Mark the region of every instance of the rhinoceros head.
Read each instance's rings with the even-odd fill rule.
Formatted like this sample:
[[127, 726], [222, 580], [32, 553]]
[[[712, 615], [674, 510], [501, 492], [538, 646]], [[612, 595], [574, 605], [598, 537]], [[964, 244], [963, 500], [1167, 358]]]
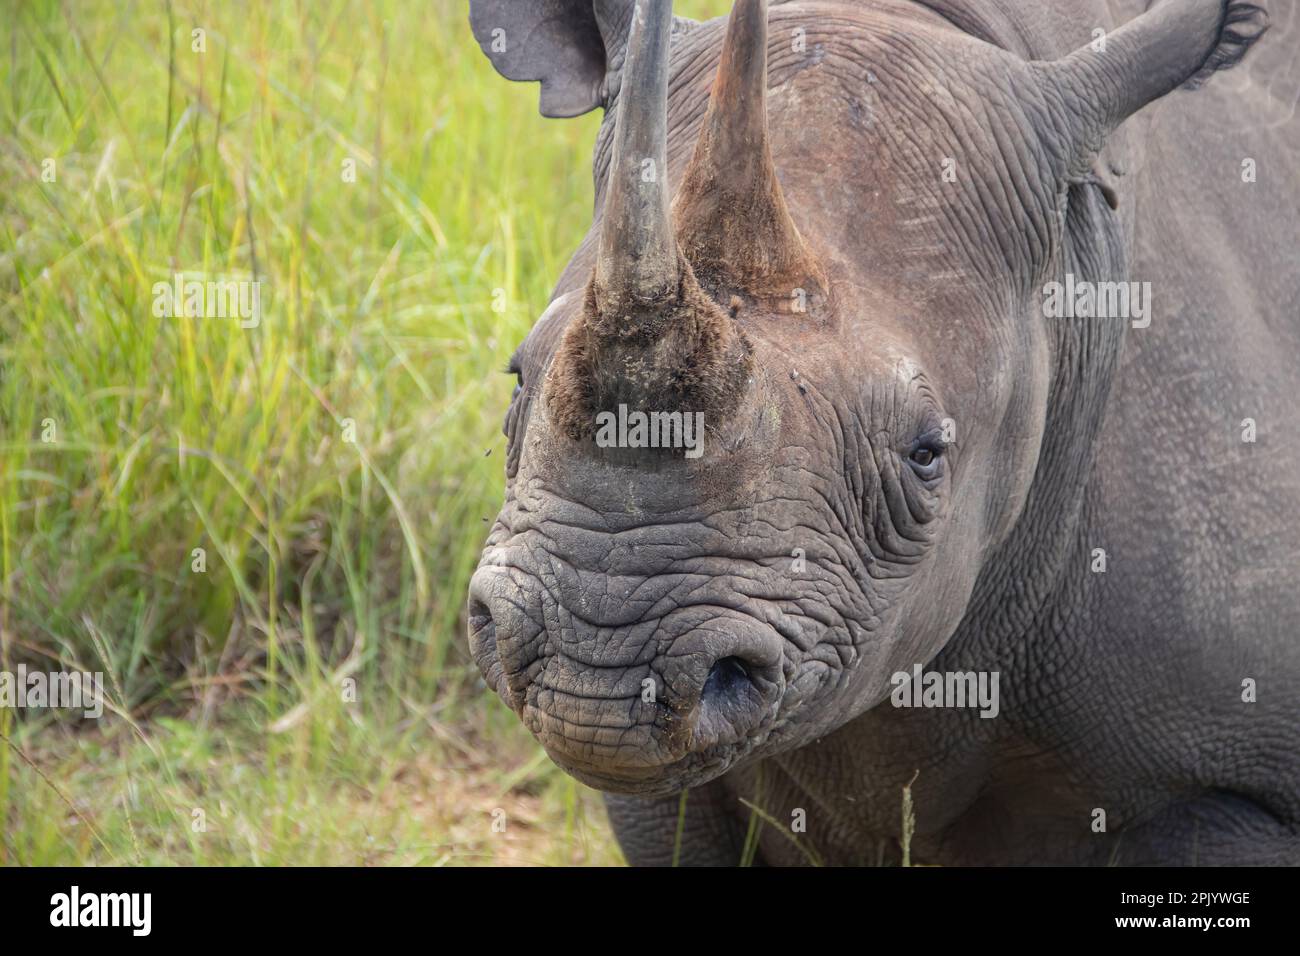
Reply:
[[916, 2], [784, 4], [739, 0], [726, 22], [674, 21], [669, 0], [547, 0], [532, 5], [473, 0], [470, 17], [483, 48], [508, 78], [541, 80], [543, 113], [566, 116], [606, 106], [596, 152], [597, 219], [514, 361], [521, 383], [507, 415], [507, 493], [470, 586], [471, 651], [484, 676], [564, 769], [600, 789], [656, 795], [695, 785], [747, 759], [810, 742], [888, 697], [893, 674], [931, 660], [980, 598], [981, 577], [1006, 573], [1018, 556], [1007, 544], [1028, 501], [1070, 480], [1066, 444], [1097, 426], [1087, 387], [1113, 364], [1123, 327], [1054, 333], [1042, 313], [1039, 289], [1066, 270], [1122, 273], [1126, 255], [1122, 219], [1091, 169], [1110, 132], [1136, 108], [1196, 77], [1224, 25], [1218, 0], [1171, 0], [1111, 36], [1108, 55], [1089, 48], [1050, 62], [1032, 62], [965, 33]]

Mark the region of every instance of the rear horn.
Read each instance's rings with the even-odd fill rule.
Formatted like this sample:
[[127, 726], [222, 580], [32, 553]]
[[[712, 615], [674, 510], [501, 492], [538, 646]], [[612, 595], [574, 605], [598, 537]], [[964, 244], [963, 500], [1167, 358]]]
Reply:
[[678, 240], [683, 253], [703, 282], [733, 291], [787, 295], [810, 280], [824, 286], [821, 272], [790, 216], [773, 163], [767, 127], [767, 0], [737, 0], [732, 10], [702, 130], [673, 205]]

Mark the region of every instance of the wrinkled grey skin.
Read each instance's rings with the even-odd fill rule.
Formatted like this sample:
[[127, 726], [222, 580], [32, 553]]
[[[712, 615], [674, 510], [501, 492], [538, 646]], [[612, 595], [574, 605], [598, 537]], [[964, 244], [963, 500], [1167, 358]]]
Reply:
[[[900, 789], [915, 775], [913, 861], [940, 864], [1300, 864], [1300, 361], [1300, 123], [1300, 29], [1293, 5], [1273, 5], [1272, 26], [1239, 67], [1155, 100], [1106, 137], [1098, 162], [1079, 166], [1062, 111], [1024, 61], [1054, 61], [1143, 12], [1144, 3], [1022, 0], [775, 4], [769, 18], [769, 122], [772, 147], [790, 213], [825, 265], [833, 294], [807, 316], [754, 305], [736, 315], [754, 347], [755, 375], [743, 408], [711, 436], [700, 464], [606, 460], [553, 434], [541, 396], [547, 365], [591, 275], [598, 220], [558, 283], [552, 305], [517, 353], [524, 387], [510, 408], [507, 496], [470, 589], [471, 643], [480, 668], [562, 767], [607, 794], [611, 822], [630, 863], [668, 863], [677, 840], [678, 791], [689, 787], [680, 863], [736, 863], [753, 801], [781, 824], [806, 811], [806, 834], [762, 827], [757, 858], [766, 863], [891, 863], [900, 859]], [[670, 181], [680, 175], [701, 122], [725, 20], [675, 31], [669, 97]], [[1041, 288], [1065, 275], [1151, 282], [1152, 324], [1042, 317]], [[595, 80], [590, 62], [570, 85], [542, 48], [554, 113], [608, 107], [594, 159], [599, 211], [618, 99], [621, 23], [601, 35], [579, 22], [576, 34], [606, 45], [611, 72]], [[918, 663], [933, 671], [998, 671], [1001, 712], [992, 720], [972, 709], [891, 707], [889, 675]], [[938, 481], [922, 481], [904, 458], [945, 417], [957, 423]], [[705, 688], [711, 666], [729, 655], [745, 661], [746, 678]], [[512, 5], [474, 0], [474, 28], [511, 20]], [[542, 2], [556, 36], [585, 4]], [[1138, 82], [1146, 56], [1095, 94]], [[1258, 181], [1242, 183], [1243, 158], [1256, 160]], [[680, 702], [700, 701], [687, 734]], [[942, 181], [943, 158], [956, 159], [957, 182]], [[641, 701], [644, 679], [659, 687], [659, 703]], [[1257, 422], [1258, 441], [1242, 442], [1244, 418]], [[1242, 702], [1245, 679], [1257, 682], [1257, 702]], [[1106, 573], [1093, 572], [1095, 548], [1107, 552]], [[806, 30], [806, 50], [791, 49], [794, 28]], [[508, 77], [538, 79], [516, 60]]]

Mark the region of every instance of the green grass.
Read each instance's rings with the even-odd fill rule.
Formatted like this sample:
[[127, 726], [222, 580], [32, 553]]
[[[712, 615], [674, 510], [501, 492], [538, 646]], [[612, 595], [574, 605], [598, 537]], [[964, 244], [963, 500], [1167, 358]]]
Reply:
[[[600, 115], [556, 123], [537, 116], [537, 87], [500, 80], [471, 39], [462, 2], [139, 3], [0, 0], [0, 443], [0, 663], [108, 672], [113, 712], [93, 725], [0, 710], [0, 863], [607, 862], [618, 859], [592, 795], [553, 769], [502, 706], [487, 698], [463, 647], [464, 590], [503, 487], [500, 423], [512, 382], [499, 371], [546, 302], [551, 286], [591, 219], [590, 149]], [[258, 277], [264, 282], [262, 324], [244, 329], [236, 319], [155, 317], [152, 286], [178, 272], [197, 279]], [[728, 4], [698, 0], [678, 12], [713, 15]], [[490, 830], [495, 808], [506, 810], [506, 833]]]

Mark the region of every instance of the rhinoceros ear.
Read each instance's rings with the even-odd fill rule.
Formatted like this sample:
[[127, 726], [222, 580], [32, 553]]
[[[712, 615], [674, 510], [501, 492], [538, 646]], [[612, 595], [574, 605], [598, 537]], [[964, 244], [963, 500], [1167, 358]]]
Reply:
[[[574, 117], [606, 104], [609, 77], [621, 71], [635, 0], [470, 0], [470, 21], [474, 36], [499, 73], [510, 80], [541, 82], [540, 112], [547, 117]], [[678, 25], [690, 22], [678, 19]]]
[[1144, 106], [1178, 88], [1195, 89], [1214, 73], [1237, 64], [1268, 27], [1267, 13], [1257, 5], [1237, 0], [1158, 0], [1149, 10], [1110, 34], [1100, 37], [1061, 60], [1033, 63], [1053, 110], [1053, 125], [1062, 128], [1067, 138], [1066, 160], [1071, 177], [1085, 171], [1114, 129]]

